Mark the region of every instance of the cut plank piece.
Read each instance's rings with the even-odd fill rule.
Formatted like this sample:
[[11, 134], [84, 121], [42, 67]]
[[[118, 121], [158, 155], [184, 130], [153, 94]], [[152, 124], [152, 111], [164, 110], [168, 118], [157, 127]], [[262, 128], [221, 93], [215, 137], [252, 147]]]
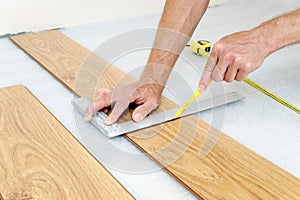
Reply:
[[[189, 116], [184, 118], [168, 122], [161, 125], [145, 129], [125, 136], [129, 140], [165, 168], [164, 169], [178, 180], [199, 198], [210, 199], [295, 199], [300, 197], [300, 180], [239, 143], [221, 132], [218, 142], [209, 155], [202, 159], [198, 158], [202, 142], [208, 130], [214, 133], [219, 132], [200, 119], [195, 116]], [[38, 62], [71, 90], [80, 96], [84, 96], [92, 100], [98, 88], [107, 87], [115, 87], [116, 85], [125, 84], [134, 81], [131, 77], [127, 76], [119, 69], [109, 64], [105, 61], [58, 31], [49, 31], [40, 33], [20, 35], [11, 38], [15, 43]], [[174, 108], [175, 104], [164, 97], [157, 112], [168, 109]], [[125, 116], [123, 120], [128, 120], [128, 116]]]
[[0, 89], [0, 172], [0, 189], [3, 199], [134, 199], [118, 181], [74, 138], [48, 111], [24, 86], [15, 86], [7, 88]]

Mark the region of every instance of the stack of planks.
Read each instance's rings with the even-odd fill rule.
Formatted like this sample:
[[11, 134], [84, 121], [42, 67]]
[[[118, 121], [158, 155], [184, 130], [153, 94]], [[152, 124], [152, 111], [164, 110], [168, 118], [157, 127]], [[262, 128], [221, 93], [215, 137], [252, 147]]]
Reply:
[[[204, 158], [200, 159], [199, 154], [202, 142], [208, 130], [216, 132], [219, 131], [195, 116], [189, 116], [182, 119], [172, 121], [165, 123], [159, 127], [152, 127], [124, 136], [149, 156], [163, 166], [165, 170], [192, 192], [199, 198], [204, 199], [295, 199], [300, 198], [300, 180], [262, 157], [221, 132], [218, 142], [212, 151]], [[84, 96], [92, 100], [98, 88], [109, 87], [115, 87], [122, 78], [122, 83], [129, 83], [134, 81], [132, 78], [126, 75], [119, 69], [111, 65], [99, 57], [58, 31], [50, 31], [31, 34], [27, 34], [11, 37], [11, 40], [27, 53], [61, 82], [70, 90], [79, 96]], [[174, 108], [176, 104], [165, 98], [163, 98], [160, 106], [156, 112]], [[128, 120], [130, 116], [124, 115], [122, 120]]]

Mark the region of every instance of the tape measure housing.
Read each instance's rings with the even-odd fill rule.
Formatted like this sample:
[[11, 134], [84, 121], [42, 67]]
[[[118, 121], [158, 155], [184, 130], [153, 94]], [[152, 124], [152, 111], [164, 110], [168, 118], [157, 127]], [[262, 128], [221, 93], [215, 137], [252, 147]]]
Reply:
[[211, 43], [209, 41], [203, 40], [199, 40], [197, 41], [192, 41], [190, 44], [190, 48], [192, 52], [199, 56], [205, 55], [211, 51]]

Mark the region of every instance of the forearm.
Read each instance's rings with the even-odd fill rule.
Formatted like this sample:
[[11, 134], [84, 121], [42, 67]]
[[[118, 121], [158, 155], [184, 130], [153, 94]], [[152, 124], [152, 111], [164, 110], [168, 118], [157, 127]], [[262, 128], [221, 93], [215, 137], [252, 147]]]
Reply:
[[147, 65], [144, 70], [142, 74], [141, 79], [146, 79], [151, 80], [163, 85], [165, 84], [171, 71], [181, 52], [190, 38], [203, 15], [208, 5], [209, 0], [166, 0], [166, 2], [162, 17], [161, 18], [153, 47], [149, 57]]
[[278, 17], [268, 21], [262, 24], [254, 29], [253, 30], [257, 35], [260, 39], [262, 45], [265, 50], [266, 54], [268, 55], [272, 53], [277, 50], [289, 45], [300, 42], [300, 9], [297, 10], [292, 12]]

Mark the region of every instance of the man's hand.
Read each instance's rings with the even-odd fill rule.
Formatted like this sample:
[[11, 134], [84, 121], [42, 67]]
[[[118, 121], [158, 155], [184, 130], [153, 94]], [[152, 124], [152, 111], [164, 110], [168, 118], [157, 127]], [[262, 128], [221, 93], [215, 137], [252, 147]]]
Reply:
[[206, 90], [208, 82], [212, 79], [218, 82], [224, 80], [228, 82], [232, 82], [234, 80], [241, 81], [245, 79], [247, 75], [255, 70], [262, 64], [264, 60], [267, 55], [264, 45], [260, 42], [260, 36], [254, 31], [245, 31], [232, 34], [225, 37], [218, 41], [214, 46], [210, 56], [206, 64], [201, 78], [199, 84], [199, 90], [202, 91]]
[[112, 106], [112, 110], [110, 114], [107, 118], [104, 123], [108, 125], [115, 123], [121, 115], [128, 107], [130, 103], [134, 103], [138, 105], [132, 114], [133, 120], [137, 122], [143, 119], [152, 111], [157, 108], [160, 102], [163, 86], [157, 83], [148, 83], [140, 80], [132, 84], [128, 85], [124, 87], [112, 89], [105, 88], [99, 90], [95, 102], [86, 108], [86, 113], [85, 120], [89, 122], [92, 118], [93, 114], [99, 110], [103, 110], [104, 112], [108, 111], [107, 107]]
[[205, 67], [199, 83], [199, 90], [204, 91], [207, 87], [207, 83], [212, 79], [216, 81], [220, 81], [224, 80], [228, 82], [235, 80], [240, 81], [244, 80], [249, 73], [257, 69], [263, 62], [266, 57], [275, 51], [289, 45], [300, 42], [300, 8], [290, 13], [280, 16], [268, 21], [249, 31], [239, 32], [222, 38], [214, 47]]
[[117, 120], [131, 102], [138, 105], [132, 115], [133, 121], [139, 121], [146, 117], [151, 111], [157, 108], [160, 102], [162, 91], [170, 73], [182, 50], [194, 31], [198, 23], [202, 17], [208, 5], [209, 0], [166, 0], [166, 2], [163, 13], [158, 28], [154, 44], [148, 60], [147, 65], [144, 70], [139, 81], [135, 83], [121, 88], [111, 89], [103, 89], [99, 90], [96, 100], [94, 103], [86, 108], [86, 113], [85, 120], [90, 121], [95, 112], [102, 109], [105, 112], [109, 111], [106, 107], [113, 106], [112, 112], [105, 121], [105, 124], [111, 124], [117, 121]]

